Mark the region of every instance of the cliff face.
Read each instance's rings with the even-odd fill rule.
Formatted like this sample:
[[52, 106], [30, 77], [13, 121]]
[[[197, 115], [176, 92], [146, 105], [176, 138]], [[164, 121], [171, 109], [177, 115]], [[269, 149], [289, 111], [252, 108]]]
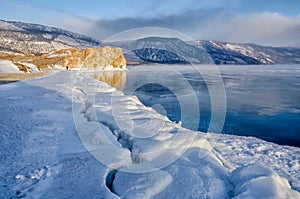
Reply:
[[64, 67], [69, 66], [69, 68], [79, 68], [83, 67], [92, 68], [105, 68], [111, 66], [114, 68], [118, 68], [123, 69], [126, 67], [126, 60], [120, 48], [113, 48], [106, 46], [102, 48], [89, 48], [82, 50], [77, 50], [73, 51], [67, 56], [63, 59], [63, 63], [61, 65], [66, 66]]
[[24, 53], [16, 53], [0, 54], [0, 59], [7, 60], [11, 60], [14, 64], [18, 66], [20, 71], [27, 72], [33, 72], [28, 68], [33, 65], [39, 70], [44, 70], [58, 66], [65, 67], [69, 66], [69, 69], [82, 68], [90, 68], [105, 69], [109, 68], [118, 69], [126, 69], [126, 60], [120, 48], [113, 48], [106, 46], [102, 48], [89, 48], [81, 50], [73, 48], [64, 49], [49, 53], [38, 56], [32, 54]]

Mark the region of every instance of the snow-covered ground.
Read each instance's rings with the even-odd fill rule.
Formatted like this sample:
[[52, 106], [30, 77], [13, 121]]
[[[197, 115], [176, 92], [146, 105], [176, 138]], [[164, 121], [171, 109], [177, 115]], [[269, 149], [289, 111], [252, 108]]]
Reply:
[[0, 112], [0, 198], [15, 198], [19, 197], [32, 198], [221, 198], [300, 198], [300, 163], [300, 149], [295, 147], [281, 146], [254, 138], [215, 134], [206, 134], [185, 129], [145, 106], [135, 96], [126, 96], [121, 92], [78, 71], [62, 71], [51, 75], [33, 80], [1, 85]]
[[[0, 73], [25, 73], [21, 70], [20, 70], [18, 66], [11, 61], [9, 60], [0, 60]], [[33, 64], [25, 62], [18, 62], [18, 64], [20, 64], [26, 67], [27, 71], [30, 73], [36, 73], [41, 71]]]
[[0, 60], [0, 73], [22, 73], [24, 72], [20, 71], [16, 65], [11, 62], [13, 61], [5, 60]]
[[18, 62], [23, 65], [32, 73], [34, 73], [42, 71], [43, 70], [39, 70], [36, 65], [35, 65], [31, 63], [23, 62]]

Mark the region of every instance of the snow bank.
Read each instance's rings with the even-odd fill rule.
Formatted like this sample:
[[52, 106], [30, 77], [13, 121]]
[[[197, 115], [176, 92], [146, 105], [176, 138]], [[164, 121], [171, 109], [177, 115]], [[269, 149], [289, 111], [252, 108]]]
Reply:
[[10, 61], [8, 60], [0, 60], [0, 73], [23, 73], [23, 72], [19, 70], [17, 66]]
[[269, 142], [253, 137], [249, 137], [232, 135], [218, 134], [209, 133], [205, 134], [205, 138], [214, 146], [215, 153], [220, 155], [217, 156], [223, 159], [222, 161], [231, 172], [236, 168], [251, 164], [257, 164], [264, 165], [271, 169], [275, 171], [281, 176], [287, 179], [291, 185], [292, 189], [296, 190], [300, 193], [300, 171], [299, 173], [300, 165], [299, 161], [300, 157], [300, 149], [296, 147], [284, 146]]
[[[7, 60], [0, 60], [0, 73], [25, 73], [20, 70], [18, 69], [20, 68], [11, 61]], [[19, 64], [23, 65], [27, 70], [28, 72], [33, 73], [40, 72], [40, 70], [33, 64], [25, 62], [19, 62]]]
[[[0, 137], [1, 153], [0, 176], [4, 176], [0, 181], [0, 198], [26, 197], [31, 198], [178, 198], [216, 198], [223, 199], [235, 197], [242, 198], [270, 196], [264, 193], [269, 193], [271, 197], [286, 197], [297, 198], [300, 194], [294, 191], [297, 179], [292, 179], [299, 170], [295, 165], [284, 162], [284, 169], [292, 175], [286, 175], [287, 181], [276, 173], [279, 169], [271, 170], [258, 166], [245, 166], [264, 155], [265, 160], [274, 160], [266, 154], [266, 150], [275, 151], [266, 142], [242, 137], [210, 134], [205, 134], [185, 129], [170, 121], [164, 116], [160, 115], [150, 108], [144, 106], [135, 96], [126, 96], [121, 92], [84, 74], [74, 71], [63, 71], [50, 76], [24, 82], [19, 82], [0, 86], [1, 93], [0, 104], [0, 122], [1, 132]], [[281, 159], [292, 160], [299, 160], [300, 149], [291, 147], [277, 148], [276, 155], [284, 154]], [[247, 145], [251, 150], [239, 150], [237, 141], [242, 146]], [[294, 182], [292, 189], [288, 182]]]
[[1, 146], [0, 153], [0, 198], [109, 198], [118, 198], [106, 186], [105, 181], [109, 168], [98, 161], [88, 152], [79, 139], [73, 119], [72, 108], [72, 93], [74, 74], [69, 72], [61, 72], [53, 75], [33, 80], [13, 83], [0, 86], [1, 97], [0, 100], [0, 142]]
[[[200, 198], [204, 197], [213, 198], [230, 198], [234, 188], [230, 182], [229, 173], [233, 167], [217, 152], [212, 144], [205, 139], [205, 135], [200, 133], [181, 128], [178, 124], [170, 122], [165, 116], [159, 115], [151, 109], [142, 105], [140, 101], [135, 97], [131, 96], [125, 96], [120, 92], [101, 83], [94, 87], [90, 84], [85, 84], [85, 77], [81, 76], [77, 80], [77, 85], [81, 90], [88, 91], [92, 90], [95, 93], [86, 92], [85, 98], [94, 109], [90, 108], [88, 113], [91, 120], [101, 121], [105, 123], [117, 138], [118, 142], [124, 147], [129, 149], [131, 154], [132, 165], [125, 165], [117, 169], [112, 185], [112, 190], [122, 197], [129, 198], [134, 198], [138, 197], [145, 198]], [[171, 176], [171, 181], [167, 183], [155, 177], [157, 175], [164, 175]], [[157, 190], [155, 184], [162, 184], [165, 188]], [[145, 179], [151, 179], [151, 184], [144, 184]], [[214, 139], [219, 138], [222, 143], [222, 135], [216, 135]]]
[[154, 172], [142, 174], [129, 174], [131, 173], [118, 172], [116, 175], [116, 180], [115, 178], [114, 183], [113, 190], [122, 198], [151, 198], [155, 196], [165, 189], [171, 182], [172, 181], [172, 177], [169, 173], [162, 171], [156, 171]]
[[230, 175], [231, 181], [235, 186], [234, 193], [235, 196], [234, 199], [264, 198], [276, 199], [289, 198], [300, 198], [300, 193], [296, 192], [297, 191], [292, 190], [288, 182], [285, 178], [280, 177], [276, 172], [261, 165], [252, 164], [247, 166], [241, 167], [232, 172], [231, 177]]
[[31, 63], [24, 62], [20, 62], [20, 64], [24, 65], [24, 67], [25, 65], [29, 72], [30, 71], [32, 73], [40, 72], [40, 70], [36, 67], [37, 66]]

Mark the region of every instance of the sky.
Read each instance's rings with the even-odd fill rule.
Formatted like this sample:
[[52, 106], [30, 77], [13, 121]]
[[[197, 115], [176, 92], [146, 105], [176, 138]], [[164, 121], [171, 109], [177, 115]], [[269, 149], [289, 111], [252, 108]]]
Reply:
[[133, 28], [154, 27], [168, 28], [176, 30], [194, 39], [225, 41], [241, 43], [255, 43], [263, 45], [278, 46], [295, 46], [300, 47], [300, 0], [148, 0], [88, 0], [84, 1], [80, 0], [32, 0], [28, 1], [16, 0], [0, 0], [0, 19], [12, 21], [20, 21], [41, 24], [61, 28], [93, 37], [99, 40], [104, 40], [113, 35]]

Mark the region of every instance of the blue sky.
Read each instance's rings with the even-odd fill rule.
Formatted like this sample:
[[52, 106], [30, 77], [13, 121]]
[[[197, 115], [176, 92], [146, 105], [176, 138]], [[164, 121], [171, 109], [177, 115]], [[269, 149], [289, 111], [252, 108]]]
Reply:
[[237, 42], [251, 42], [268, 45], [281, 46], [300, 46], [300, 41], [298, 38], [300, 34], [300, 0], [150, 0], [109, 0], [104, 1], [98, 0], [53, 0], [49, 1], [33, 0], [28, 1], [14, 0], [0, 0], [1, 4], [0, 11], [0, 19], [36, 23], [63, 28], [91, 36], [101, 40], [119, 32], [133, 28], [154, 26], [174, 29], [188, 35], [195, 39], [207, 39]]

